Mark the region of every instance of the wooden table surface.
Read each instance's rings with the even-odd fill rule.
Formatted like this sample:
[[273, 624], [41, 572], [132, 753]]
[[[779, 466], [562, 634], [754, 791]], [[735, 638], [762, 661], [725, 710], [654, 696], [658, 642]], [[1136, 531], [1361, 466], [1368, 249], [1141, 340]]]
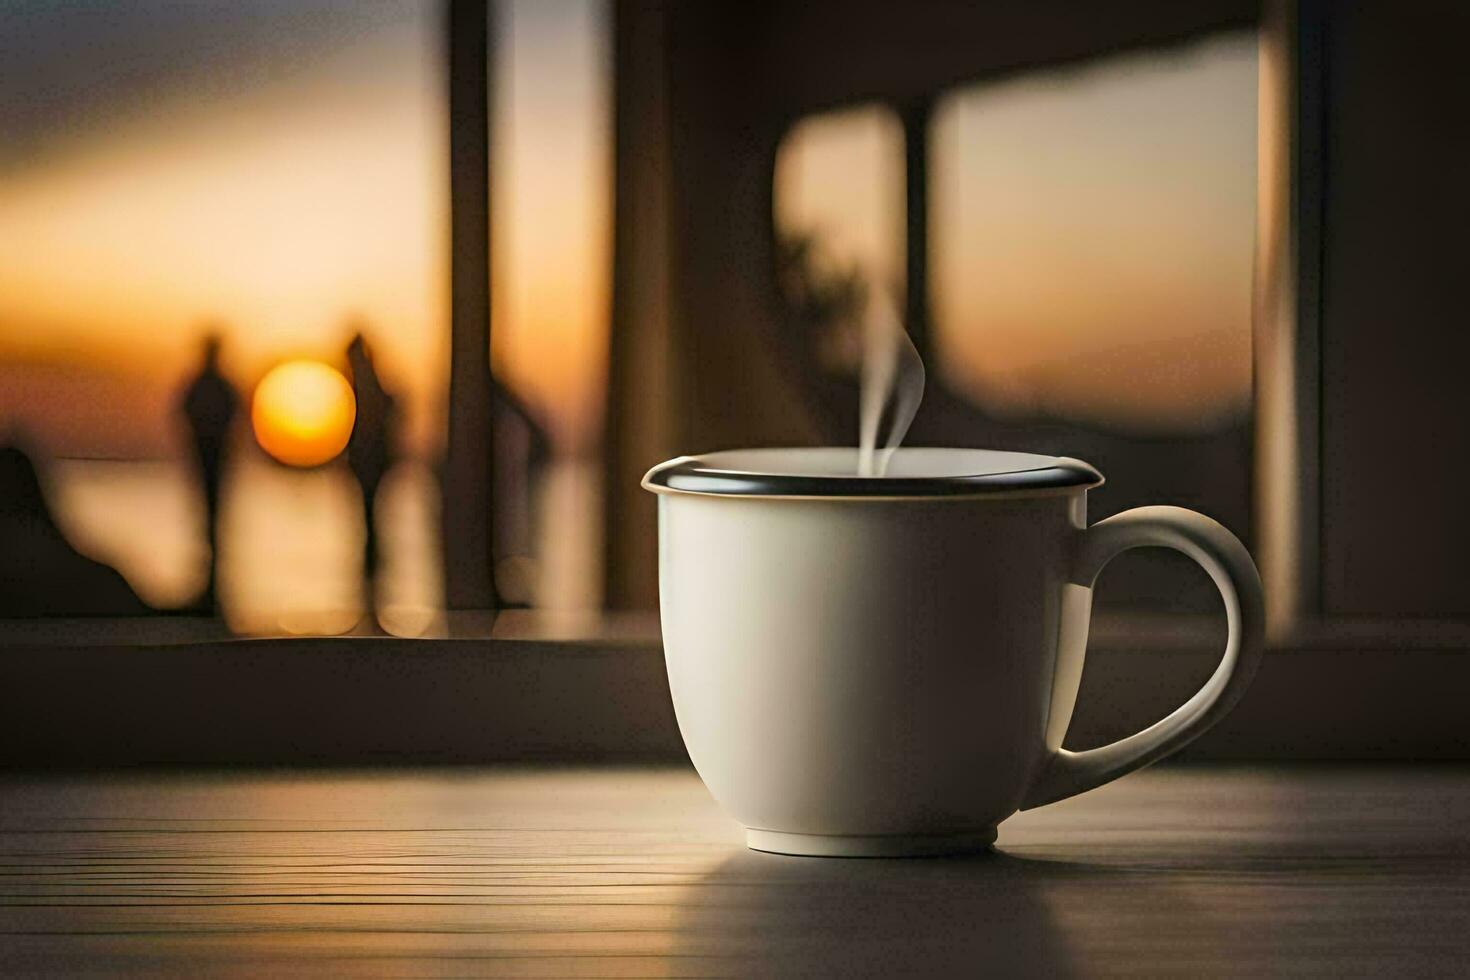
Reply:
[[749, 852], [690, 770], [459, 770], [0, 777], [0, 975], [512, 976], [921, 975], [1470, 975], [1470, 769], [1302, 768], [1160, 768], [1005, 823], [995, 853], [966, 859], [858, 860], [790, 858]]

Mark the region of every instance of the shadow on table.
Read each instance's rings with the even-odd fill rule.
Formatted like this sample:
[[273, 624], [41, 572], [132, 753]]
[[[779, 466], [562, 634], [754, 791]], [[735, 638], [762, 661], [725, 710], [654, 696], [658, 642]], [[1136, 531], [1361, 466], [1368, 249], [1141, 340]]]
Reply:
[[1067, 910], [1056, 908], [1057, 891], [1120, 878], [1123, 872], [1080, 865], [1022, 859], [999, 851], [967, 857], [899, 860], [794, 858], [749, 851], [730, 856], [681, 897], [681, 913], [675, 927], [686, 955], [710, 959], [732, 975], [770, 976], [818, 973], [825, 975], [1068, 975], [1086, 971], [1069, 946]]
[[1411, 845], [1346, 846], [1340, 841], [1174, 846], [1120, 847], [1091, 845], [1082, 861], [1075, 848], [1026, 848], [959, 858], [895, 860], [792, 858], [746, 851], [731, 856], [686, 891], [674, 929], [681, 955], [697, 959], [718, 975], [958, 975], [1043, 976], [1160, 974], [1186, 976], [1308, 972], [1437, 974], [1462, 959], [1465, 916], [1450, 907], [1462, 892], [1464, 859], [1439, 836], [1429, 835]]

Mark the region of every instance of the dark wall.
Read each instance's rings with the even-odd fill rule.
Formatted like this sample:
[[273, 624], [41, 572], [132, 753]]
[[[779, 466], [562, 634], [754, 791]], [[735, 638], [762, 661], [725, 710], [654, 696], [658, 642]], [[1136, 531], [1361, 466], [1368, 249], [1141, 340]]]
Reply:
[[1470, 541], [1470, 508], [1465, 499], [1470, 473], [1470, 321], [1465, 304], [1466, 219], [1470, 216], [1470, 139], [1467, 135], [1464, 42], [1470, 35], [1470, 5], [1444, 0], [1408, 0], [1394, 3], [1323, 4], [1324, 98], [1324, 174], [1321, 337], [1322, 353], [1322, 486], [1323, 608], [1328, 615], [1450, 617], [1470, 615], [1470, 567], [1463, 554]]

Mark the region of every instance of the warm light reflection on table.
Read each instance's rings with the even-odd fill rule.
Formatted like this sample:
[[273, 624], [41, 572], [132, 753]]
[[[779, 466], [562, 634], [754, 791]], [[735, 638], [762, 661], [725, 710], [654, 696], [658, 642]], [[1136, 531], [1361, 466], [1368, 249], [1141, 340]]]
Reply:
[[688, 770], [405, 770], [396, 772], [5, 777], [0, 845], [10, 877], [0, 904], [0, 973], [106, 970], [133, 975], [188, 972], [248, 976], [431, 974], [746, 976], [819, 972], [829, 974], [1169, 975], [1455, 973], [1470, 954], [1469, 860], [1461, 842], [1470, 814], [1470, 789], [1461, 769], [1154, 769], [1070, 802], [1018, 816], [1002, 827], [998, 852], [980, 857], [905, 861], [800, 859], [753, 853]]

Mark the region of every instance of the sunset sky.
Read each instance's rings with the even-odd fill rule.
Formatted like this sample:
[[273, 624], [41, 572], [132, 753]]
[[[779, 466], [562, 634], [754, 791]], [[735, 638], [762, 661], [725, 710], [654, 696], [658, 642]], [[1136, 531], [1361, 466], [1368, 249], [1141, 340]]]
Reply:
[[[447, 343], [445, 128], [439, 6], [430, 0], [346, 4], [322, 0], [253, 0], [246, 4], [51, 5], [40, 0], [1, 0], [0, 62], [9, 67], [0, 98], [0, 430], [19, 427], [56, 455], [164, 456], [177, 444], [170, 399], [194, 360], [206, 324], [226, 330], [225, 370], [244, 389], [286, 358], [309, 357], [339, 364], [353, 316], [366, 323], [385, 381], [403, 397], [412, 447], [432, 452], [442, 435]], [[958, 91], [938, 103], [932, 135], [931, 255], [938, 370], [958, 389], [995, 410], [1089, 415], [1128, 425], [1162, 418], [1185, 427], [1240, 408], [1250, 394], [1249, 285], [1255, 178], [1255, 43], [1242, 33], [1160, 54], [1129, 55]], [[520, 0], [497, 7], [494, 220], [494, 357], [498, 372], [546, 421], [562, 449], [581, 450], [596, 442], [604, 378], [610, 267], [610, 72], [605, 5], [581, 0]], [[899, 276], [902, 244], [901, 132], [887, 109], [857, 109], [798, 125], [778, 161], [776, 203], [783, 227], [818, 230], [837, 259], [860, 262], [885, 279]]]
[[[441, 0], [274, 0], [65, 4], [41, 0], [0, 0], [0, 443], [22, 438], [44, 455], [169, 463], [70, 462], [50, 468], [58, 519], [84, 550], [123, 569], [153, 602], [178, 604], [202, 581], [200, 526], [174, 402], [210, 329], [224, 334], [223, 369], [244, 393], [282, 362], [303, 359], [343, 368], [345, 343], [360, 323], [374, 346], [376, 368], [405, 411], [407, 449], [430, 461], [442, 445], [448, 348], [446, 125]], [[1250, 399], [1250, 277], [1255, 205], [1256, 39], [1239, 33], [1161, 53], [1126, 55], [953, 91], [938, 101], [931, 134], [931, 296], [938, 356], [929, 373], [997, 414], [1053, 414], [1128, 428], [1192, 429], [1240, 412]], [[543, 600], [593, 606], [598, 582], [596, 449], [604, 392], [611, 277], [611, 64], [607, 0], [509, 0], [495, 4], [492, 358], [498, 374], [546, 424], [560, 458], [541, 512], [558, 532], [540, 545]], [[830, 260], [897, 284], [904, 249], [902, 133], [891, 109], [861, 105], [797, 123], [778, 157], [774, 206], [782, 231], [816, 233]], [[261, 629], [280, 629], [279, 609], [351, 602], [359, 515], [350, 481], [338, 471], [281, 472], [262, 464], [240, 468], [238, 506], [226, 508], [225, 594], [236, 616], [264, 609]], [[420, 609], [438, 603], [433, 470], [422, 466], [405, 472], [384, 513], [399, 541], [395, 602]], [[278, 436], [298, 429], [305, 390], [289, 390], [269, 417]], [[342, 398], [313, 433], [335, 446], [350, 414]], [[289, 545], [296, 579], [277, 568]]]
[[[170, 451], [172, 392], [194, 361], [205, 324], [224, 327], [226, 372], [245, 389], [281, 359], [305, 356], [339, 363], [353, 316], [366, 322], [383, 376], [406, 400], [412, 446], [429, 450], [440, 440], [447, 351], [446, 166], [440, 14], [436, 1], [337, 4], [324, 0], [252, 0], [248, 4], [59, 6], [28, 0], [1, 0], [0, 62], [10, 67], [0, 97], [0, 376], [0, 428], [21, 427], [53, 454], [149, 457]], [[605, 43], [601, 5], [573, 0], [519, 0], [498, 9], [495, 273], [507, 287], [496, 294], [496, 364], [513, 389], [544, 415], [559, 445], [576, 449], [596, 432], [607, 313], [608, 182]]]
[[[1008, 415], [1061, 415], [1123, 428], [1183, 431], [1210, 426], [1245, 409], [1251, 392], [1250, 308], [1256, 184], [1256, 38], [1244, 31], [1161, 53], [1128, 54], [953, 91], [937, 103], [930, 138], [931, 177], [930, 220], [931, 300], [939, 362], [928, 369], [989, 410]], [[868, 105], [801, 122], [789, 133], [778, 157], [775, 215], [783, 231], [815, 233], [834, 265], [867, 267], [880, 281], [901, 279], [903, 238], [902, 127], [890, 108]]]
[[1257, 69], [1255, 33], [1242, 32], [1157, 54], [1135, 54], [958, 93], [937, 106], [932, 139], [931, 253], [936, 334], [950, 382], [990, 408], [1089, 417], [1132, 428], [1190, 430], [1244, 410], [1251, 393], [1251, 289], [1255, 226]]

